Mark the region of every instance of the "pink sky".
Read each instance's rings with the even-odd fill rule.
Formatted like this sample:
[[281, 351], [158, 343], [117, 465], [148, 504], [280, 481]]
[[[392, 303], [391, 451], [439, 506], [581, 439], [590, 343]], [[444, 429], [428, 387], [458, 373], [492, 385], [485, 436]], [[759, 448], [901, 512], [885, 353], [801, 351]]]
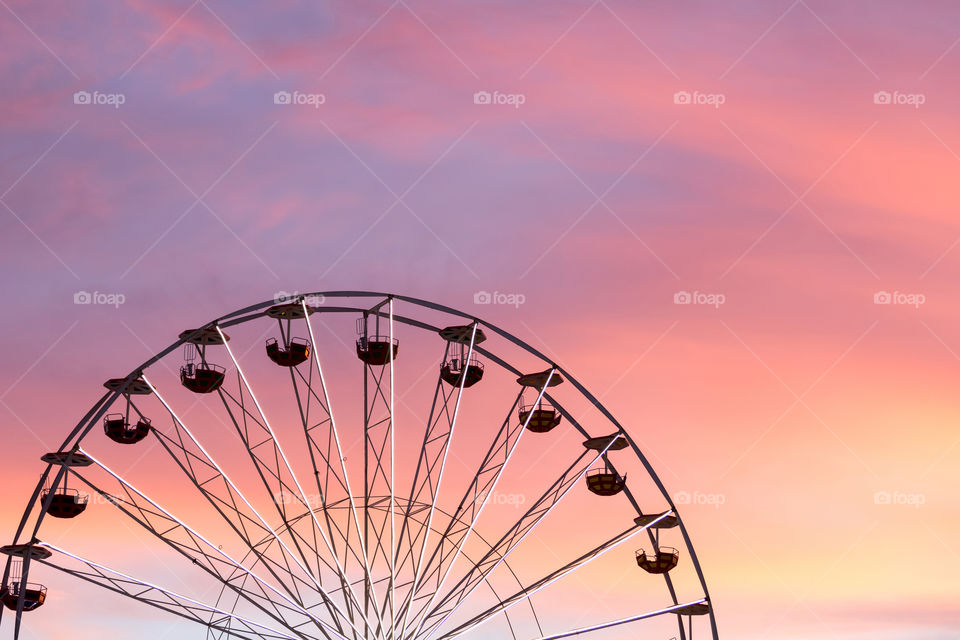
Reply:
[[[723, 496], [722, 506], [680, 506], [706, 573], [722, 638], [960, 638], [960, 521], [957, 383], [960, 354], [960, 227], [958, 223], [960, 8], [952, 3], [782, 1], [667, 4], [621, 2], [273, 2], [24, 2], [0, 2], [0, 132], [0, 230], [5, 347], [0, 378], [6, 485], [0, 519], [10, 538], [42, 466], [38, 456], [54, 448], [99, 395], [103, 379], [124, 374], [190, 328], [283, 291], [385, 290], [450, 305], [504, 327], [573, 372], [641, 443], [671, 494]], [[129, 608], [109, 632], [87, 606], [99, 594], [61, 575], [47, 575], [51, 602], [29, 618], [25, 638], [63, 638], [67, 615], [82, 616], [81, 638], [127, 633], [156, 614]], [[610, 594], [611, 607], [627, 606], [639, 578], [603, 568], [561, 594]], [[74, 305], [77, 291], [123, 294], [122, 306]], [[478, 291], [523, 294], [522, 306], [473, 304]], [[323, 95], [323, 105], [273, 103], [279, 91]], [[474, 104], [479, 91], [522, 96], [523, 105]], [[722, 305], [674, 304], [678, 291], [722, 296]], [[74, 93], [122, 96], [123, 104], [74, 104]], [[876, 504], [877, 492], [920, 499], [922, 505]], [[115, 535], [92, 511], [83, 535]], [[677, 92], [721, 104], [676, 104]], [[146, 464], [143, 482], [163, 478], [160, 465]], [[117, 541], [82, 540], [90, 549], [114, 550]], [[138, 540], [117, 555], [137, 565]], [[890, 292], [892, 304], [875, 304], [880, 292]]]

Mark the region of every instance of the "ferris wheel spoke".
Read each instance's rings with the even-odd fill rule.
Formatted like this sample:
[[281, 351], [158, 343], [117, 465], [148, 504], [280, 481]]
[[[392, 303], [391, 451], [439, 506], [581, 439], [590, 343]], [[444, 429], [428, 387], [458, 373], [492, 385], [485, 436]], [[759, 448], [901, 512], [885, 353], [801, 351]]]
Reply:
[[[426, 503], [430, 505], [428, 518], [421, 528], [410, 537], [411, 542], [409, 555], [413, 560], [413, 579], [402, 613], [401, 636], [405, 632], [411, 605], [415, 596], [421, 576], [434, 516], [451, 443], [460, 411], [461, 403], [468, 376], [466, 370], [473, 357], [479, 324], [475, 320], [472, 324], [463, 372], [460, 376], [459, 383], [448, 395], [445, 391], [442, 378], [438, 377], [438, 384], [425, 433], [411, 491], [407, 515], [414, 504]], [[422, 532], [418, 557], [413, 558], [413, 551]], [[443, 397], [442, 407], [437, 406], [437, 397]], [[452, 343], [448, 341], [446, 349], [448, 354]], [[438, 415], [435, 422], [432, 418], [436, 411]], [[404, 527], [410, 518], [404, 517]]]
[[[315, 447], [315, 443], [310, 434], [312, 430], [323, 428], [324, 424], [316, 424], [311, 429], [308, 410], [304, 408], [299, 391], [296, 387], [296, 378], [293, 382], [302, 419], [319, 499], [318, 509], [322, 514], [322, 519], [327, 529], [332, 553], [339, 558], [342, 566], [349, 567], [352, 560], [358, 566], [365, 566], [365, 576], [370, 574], [366, 569], [366, 561], [361, 549], [359, 552], [351, 537], [351, 527], [356, 525], [348, 519], [345, 524], [346, 531], [333, 517], [329, 508], [329, 493], [325, 488], [329, 489], [332, 485], [329, 470], [333, 468], [328, 451], [326, 455]], [[355, 601], [345, 596], [349, 588], [346, 576], [336, 571], [342, 588], [333, 591], [343, 593], [348, 615], [352, 618], [356, 608]], [[338, 547], [342, 541], [342, 555], [339, 555]], [[326, 477], [322, 477], [322, 468], [327, 470]], [[355, 528], [357, 540], [359, 538], [359, 529]], [[308, 392], [307, 399], [309, 404], [310, 395]], [[323, 464], [318, 464], [318, 457]]]
[[[284, 594], [263, 578], [239, 562], [109, 468], [89, 453], [83, 452], [93, 463], [118, 482], [123, 490], [124, 496], [109, 493], [80, 472], [75, 472], [78, 478], [93, 491], [104, 498], [120, 511], [177, 552], [192, 564], [199, 567], [214, 579], [282, 625], [293, 615], [298, 616], [303, 623], [312, 622], [323, 627], [327, 626], [318, 619], [292, 594]], [[254, 551], [254, 553], [275, 580], [283, 584], [276, 570], [282, 567], [266, 560]], [[257, 592], [236, 587], [236, 579], [241, 575], [250, 579], [257, 587]], [[342, 630], [329, 628], [338, 635]], [[326, 627], [323, 634], [328, 637]]]
[[[666, 489], [645, 456], [637, 445], [625, 431], [622, 435], [630, 445], [659, 491], [669, 503], [673, 504]], [[708, 597], [708, 591], [704, 575], [695, 551], [678, 513], [677, 517], [683, 538], [686, 544], [700, 584], [706, 597]], [[591, 403], [599, 409], [601, 413], [622, 431], [622, 428], [608, 411], [577, 382], [573, 381], [574, 386], [590, 399]], [[550, 400], [567, 420], [585, 437], [589, 437], [588, 433], [561, 405], [555, 402], [550, 397]], [[669, 594], [674, 604], [678, 604], [678, 599], [671, 575], [667, 572], [662, 574]], [[628, 486], [624, 484], [624, 491], [639, 515], [643, 513]], [[714, 640], [718, 639], [718, 633], [712, 608], [709, 610], [711, 630]], [[679, 631], [681, 640], [686, 640], [686, 633], [683, 628], [682, 620], [678, 620]], [[659, 545], [652, 531], [647, 531], [651, 544], [655, 548]], [[606, 462], [616, 476], [620, 476], [608, 459]]]
[[158, 585], [142, 580], [69, 552], [52, 544], [42, 543], [36, 545], [71, 559], [87, 568], [83, 569], [65, 566], [47, 559], [36, 559], [41, 563], [100, 587], [173, 614], [212, 629], [227, 632], [234, 636], [248, 640], [260, 638], [292, 640], [312, 637], [301, 632], [291, 633], [280, 631], [225, 610], [199, 601]]
[[[265, 545], [250, 537], [246, 527], [248, 517], [241, 511], [237, 502], [238, 498], [253, 516], [260, 529], [264, 533], [282, 549], [282, 556], [288, 567], [290, 561], [297, 565], [320, 595], [327, 607], [337, 614], [333, 618], [337, 623], [341, 620], [359, 633], [353, 622], [329, 596], [318, 580], [299, 560], [286, 544], [223, 470], [212, 458], [206, 450], [144, 374], [143, 378], [161, 403], [170, 414], [181, 443], [186, 444], [183, 438], [184, 433], [197, 452], [190, 451], [184, 462], [174, 451], [177, 447], [164, 447], [201, 493], [246, 544], [250, 550], [265, 558], [265, 554], [258, 550]], [[201, 482], [194, 474], [191, 466], [194, 458], [202, 461], [210, 476]], [[228, 507], [232, 504], [237, 521], [229, 517], [223, 507]], [[215, 496], [214, 492], [222, 483], [223, 496]], [[295, 575], [291, 567], [288, 571], [291, 577]], [[161, 443], [165, 443], [166, 439], [160, 438]], [[177, 449], [185, 453], [186, 449]]]
[[[666, 572], [662, 574], [669, 595], [674, 605], [679, 604], [678, 596], [670, 572]], [[623, 487], [623, 492], [640, 517], [645, 515], [629, 486], [625, 483]], [[659, 549], [659, 537], [655, 536], [654, 529], [648, 527], [647, 532], [649, 540], [655, 552]], [[605, 457], [605, 463], [614, 474], [620, 476], [612, 460]], [[685, 634], [683, 633], [682, 622], [680, 632], [682, 639]]]
[[[593, 457], [589, 456], [589, 450], [582, 452], [562, 474], [484, 556], [481, 560], [468, 571], [454, 587], [435, 604], [433, 609], [426, 611], [410, 638], [416, 637], [426, 628], [428, 632], [424, 635], [429, 638], [441, 628], [446, 621], [473, 592], [486, 576], [493, 572], [506, 558], [552, 511], [556, 507], [596, 461], [600, 459], [617, 439], [611, 437], [606, 445]], [[583, 465], [584, 458], [589, 460]]]
[[[175, 414], [171, 413], [174, 419], [175, 439], [157, 430], [153, 431], [161, 445], [201, 495], [245, 545], [271, 572], [280, 585], [294, 598], [301, 602], [300, 583], [308, 585], [305, 579], [299, 579], [293, 567], [297, 563], [291, 553], [284, 553], [283, 545], [279, 544], [280, 562], [267, 554], [268, 547], [276, 537], [266, 521], [256, 511], [199, 444], [179, 421]], [[280, 574], [286, 575], [288, 579], [283, 579]], [[293, 557], [294, 565], [290, 565]]]
[[[393, 393], [394, 381], [394, 350], [392, 298], [387, 296], [370, 309], [363, 311], [363, 317], [358, 322], [362, 340], [368, 339], [370, 315], [374, 318], [374, 340], [381, 340], [380, 323], [383, 316], [382, 308], [388, 305], [387, 319], [389, 323], [386, 350], [389, 357], [384, 361], [373, 362], [363, 358], [364, 383], [363, 388], [364, 479], [362, 541], [371, 575], [376, 572], [379, 561], [391, 573], [396, 565], [391, 555], [395, 544], [394, 519], [394, 413]], [[389, 582], [384, 594], [384, 608], [380, 604], [380, 597], [369, 579], [365, 585], [364, 602], [365, 609], [372, 609], [380, 624], [374, 631], [377, 637], [386, 632], [387, 626], [384, 622], [384, 614], [391, 597], [393, 581]], [[378, 520], [374, 517], [381, 504], [387, 502], [383, 517]]]
[[[301, 380], [306, 383], [309, 394], [318, 404], [327, 417], [311, 421], [312, 426], [305, 426], [306, 436], [313, 452], [321, 457], [326, 475], [322, 484], [319, 483], [319, 470], [316, 459], [312, 458], [313, 470], [318, 480], [318, 491], [329, 504], [330, 496], [331, 478], [343, 489], [344, 497], [348, 500], [353, 521], [358, 533], [361, 530], [356, 502], [350, 483], [339, 435], [318, 351], [313, 348], [313, 361], [317, 370], [322, 398], [318, 394], [313, 384], [303, 378], [302, 373], [296, 370]], [[305, 317], [311, 342], [315, 345], [316, 341], [306, 305], [302, 303], [305, 310]], [[361, 536], [360, 545], [364, 544]]]
[[[464, 495], [450, 519], [426, 563], [423, 570], [423, 577], [416, 593], [409, 591], [405, 605], [408, 609], [417, 598], [417, 594], [429, 585], [429, 602], [420, 610], [428, 610], [444, 584], [447, 576], [463, 547], [486, 503], [485, 497], [494, 489], [502, 471], [511, 457], [526, 425], [520, 423], [512, 427], [512, 414], [520, 399], [519, 393], [478, 470], [468, 486]], [[463, 517], [468, 514], [469, 523]], [[434, 561], [439, 562], [434, 568]]]
[[450, 632], [439, 636], [440, 640], [450, 640], [476, 628], [494, 616], [507, 610], [528, 599], [541, 590], [560, 579], [572, 573], [642, 532], [673, 513], [668, 511], [662, 514], [658, 518], [643, 525], [635, 525], [570, 562], [527, 586], [522, 587], [519, 591], [508, 597], [500, 600], [498, 604], [477, 615]]
[[[350, 539], [351, 523], [355, 529], [359, 555], [365, 574], [365, 585], [373, 585], [373, 575], [368, 557], [366, 542], [360, 522], [355, 495], [352, 490], [331, 401], [318, 351], [316, 339], [305, 298], [301, 298], [300, 302], [307, 327], [313, 354], [311, 366], [316, 367], [322, 399], [312, 384], [305, 380], [308, 392], [308, 407], [310, 398], [314, 399], [327, 418], [318, 420], [308, 420], [309, 413], [302, 411], [304, 430], [317, 487], [326, 519], [330, 519], [329, 510], [331, 478], [341, 487], [349, 504], [351, 519], [348, 519], [343, 537], [345, 549], [344, 563], [347, 563], [346, 550], [350, 550], [356, 558], [357, 554]], [[321, 483], [321, 472], [317, 463], [318, 455], [323, 462], [323, 471], [325, 475]], [[345, 591], [350, 588], [345, 579], [342, 583]], [[303, 380], [302, 372], [297, 371], [299, 377]], [[298, 397], [298, 406], [303, 406]]]
[[695, 607], [703, 606], [709, 604], [705, 598], [680, 604], [675, 604], [664, 608], [603, 623], [542, 637], [537, 640], [559, 640], [570, 637], [589, 634], [593, 632], [600, 631], [642, 620], [664, 615], [675, 614], [681, 617], [688, 611]]
[[[295, 599], [302, 601], [301, 587], [310, 590], [312, 583], [305, 578], [297, 575], [295, 568], [296, 564], [291, 565], [291, 555], [278, 545], [280, 561], [268, 554], [269, 548], [275, 541], [270, 528], [259, 518], [245, 513], [228, 483], [224, 480], [223, 496], [216, 491], [218, 475], [211, 475], [207, 481], [201, 483], [194, 471], [180, 460], [174, 450], [183, 453], [176, 445], [158, 433], [158, 439], [163, 447], [222, 519], [264, 566], [268, 568], [282, 587]], [[304, 568], [304, 574], [309, 573]]]
[[[326, 525], [333, 553], [337, 555], [338, 539], [343, 541], [343, 554], [341, 562], [345, 567], [349, 566], [351, 554], [358, 564], [365, 562], [350, 544], [350, 522], [345, 523], [348, 531], [344, 532], [332, 517], [328, 508], [327, 492], [323, 488], [330, 485], [329, 470], [325, 479], [321, 477], [321, 468], [317, 463], [317, 456], [326, 461], [324, 468], [330, 470], [331, 466], [326, 457], [315, 451], [314, 443], [310, 436], [311, 428], [310, 410], [313, 397], [311, 386], [313, 368], [311, 363], [309, 380], [305, 379], [295, 366], [290, 368], [291, 380], [303, 428], [306, 435], [309, 454], [320, 502], [319, 507], [323, 514], [323, 520]], [[340, 591], [343, 596], [348, 616], [353, 620], [354, 607], [352, 601], [345, 596], [348, 589], [346, 576], [338, 574], [342, 588], [330, 591], [334, 593]], [[297, 373], [306, 385], [306, 406], [297, 381]], [[329, 420], [329, 416], [313, 427], [320, 430]]]
[[[422, 521], [417, 528], [412, 523], [417, 522], [413, 515], [427, 508], [420, 498], [424, 492], [432, 493], [429, 486], [430, 474], [423, 471], [423, 465], [437, 464], [435, 460], [428, 459], [428, 449], [431, 444], [431, 435], [441, 431], [441, 420], [448, 418], [439, 435], [433, 436], [438, 440], [442, 440], [436, 450], [442, 451], [450, 431], [450, 415], [449, 406], [457, 394], [457, 389], [445, 387], [442, 379], [438, 378], [435, 390], [416, 473], [406, 507], [402, 509], [400, 530], [398, 539], [404, 550], [401, 558], [399, 554], [395, 561], [394, 578], [409, 574], [411, 577], [405, 584], [410, 586], [405, 592], [393, 623], [395, 627], [405, 621], [417, 584], [415, 570], [417, 547], [425, 527]], [[434, 495], [429, 495], [431, 505]]]
[[[338, 569], [325, 559], [320, 554], [316, 530], [311, 528], [313, 541], [308, 540], [292, 524], [296, 518], [289, 513], [290, 506], [288, 497], [305, 509], [311, 509], [300, 500], [298, 493], [285, 479], [276, 450], [269, 447], [273, 440], [270, 434], [259, 420], [246, 408], [242, 394], [236, 398], [226, 390], [218, 389], [219, 394], [229, 418], [256, 469], [258, 475], [267, 492], [270, 496], [283, 525], [278, 528], [286, 532], [303, 564], [309, 567], [315, 576], [320, 576], [322, 565], [334, 573], [338, 573]], [[228, 399], [240, 410], [240, 418], [235, 414]], [[311, 561], [318, 563], [315, 569], [311, 566]], [[250, 433], [258, 428], [262, 433]], [[266, 457], [259, 452], [267, 450]]]
[[[313, 510], [300, 482], [287, 457], [248, 379], [229, 345], [228, 341], [220, 328], [216, 328], [236, 369], [241, 382], [249, 394], [260, 417], [260, 421], [255, 421], [264, 429], [263, 439], [257, 446], [272, 447], [272, 454], [276, 463], [277, 478], [281, 477], [282, 470], [285, 469], [296, 490], [292, 495], [302, 504], [309, 516], [314, 528], [314, 533], [318, 532], [333, 560], [333, 568], [338, 575], [338, 581], [348, 586], [347, 593], [355, 607], [360, 607], [360, 602], [355, 592], [350, 586], [346, 571], [333, 549], [324, 529], [320, 524]], [[264, 481], [263, 471], [270, 468], [259, 457], [252, 455], [252, 450], [248, 449]], [[284, 519], [285, 528], [292, 533], [293, 529], [282, 508], [277, 507]], [[350, 619], [331, 600], [330, 604], [346, 619]], [[370, 621], [362, 610], [361, 615], [366, 625], [370, 626]], [[319, 571], [314, 577], [319, 589]], [[224, 394], [221, 388], [218, 393]]]
[[391, 429], [390, 493], [389, 498], [390, 546], [389, 562], [390, 566], [390, 579], [387, 597], [390, 607], [389, 616], [391, 634], [395, 625], [396, 610], [395, 606], [396, 572], [396, 560], [398, 540], [396, 536], [395, 519], [396, 500], [395, 491], [395, 425], [393, 421], [395, 416], [395, 354], [392, 349], [394, 342], [394, 326], [393, 299], [390, 297], [388, 310], [389, 314], [389, 343], [391, 347], [389, 362], [391, 384], [390, 385], [389, 411], [392, 418]]
[[[445, 585], [448, 578], [488, 501], [489, 496], [494, 492], [504, 471], [534, 415], [533, 411], [528, 412], [523, 422], [514, 423], [513, 416], [524, 394], [522, 388], [509, 410], [484, 459], [466, 491], [429, 561], [426, 569], [428, 580], [431, 585], [429, 599], [423, 610], [428, 612]], [[556, 367], [551, 367], [546, 373], [545, 380], [539, 390], [533, 406], [539, 406], [556, 372]], [[431, 568], [436, 558], [438, 563], [431, 573]]]
[[[585, 437], [589, 438], [588, 432], [579, 424], [578, 420], [567, 411], [562, 405], [551, 398], [550, 400], [566, 420]], [[624, 483], [622, 491], [639, 516], [645, 515], [634, 495], [629, 484]], [[675, 605], [680, 603], [669, 571], [662, 574], [670, 598]], [[604, 455], [604, 463], [617, 477], [621, 477], [612, 460]], [[654, 531], [650, 528], [647, 532], [650, 542], [655, 550], [659, 547], [659, 539], [654, 537]], [[682, 639], [685, 635], [681, 624], [680, 633]], [[646, 465], [645, 459], [641, 457]]]

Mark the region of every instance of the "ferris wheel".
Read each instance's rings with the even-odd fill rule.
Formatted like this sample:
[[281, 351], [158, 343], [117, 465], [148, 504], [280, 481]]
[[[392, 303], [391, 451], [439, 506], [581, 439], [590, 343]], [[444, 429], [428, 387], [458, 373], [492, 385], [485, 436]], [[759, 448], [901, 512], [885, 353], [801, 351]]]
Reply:
[[406, 296], [365, 292], [326, 292], [292, 296], [256, 304], [180, 333], [176, 341], [124, 376], [106, 380], [106, 391], [69, 433], [58, 451], [42, 454], [43, 469], [11, 543], [0, 550], [6, 556], [0, 595], [15, 637], [75, 579], [98, 588], [79, 592], [141, 603], [124, 608], [128, 615], [192, 624], [208, 638], [278, 638], [344, 640], [445, 640], [479, 638], [550, 640], [579, 636], [600, 639], [631, 637], [719, 638], [703, 572], [680, 514], [635, 438], [562, 366], [522, 340], [468, 313]]

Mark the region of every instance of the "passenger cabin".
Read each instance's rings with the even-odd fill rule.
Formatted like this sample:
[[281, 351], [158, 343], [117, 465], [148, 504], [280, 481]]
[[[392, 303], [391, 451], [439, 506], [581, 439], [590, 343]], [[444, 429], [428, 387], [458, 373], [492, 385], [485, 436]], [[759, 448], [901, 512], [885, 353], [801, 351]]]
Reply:
[[677, 566], [679, 558], [679, 553], [677, 549], [670, 547], [660, 547], [648, 553], [643, 549], [637, 550], [636, 555], [636, 560], [639, 567], [652, 574], [663, 574], [668, 572]]
[[356, 352], [359, 359], [368, 365], [375, 366], [383, 366], [389, 363], [391, 358], [395, 359], [398, 353], [398, 340], [383, 336], [359, 337], [356, 342]]
[[41, 496], [41, 502], [45, 502], [50, 496], [50, 503], [47, 512], [52, 517], [64, 519], [74, 518], [84, 512], [88, 505], [89, 496], [80, 493], [75, 489], [64, 488], [53, 491], [49, 489], [44, 491]]
[[357, 329], [356, 354], [361, 361], [370, 366], [384, 366], [397, 358], [399, 343], [397, 338], [392, 338], [388, 335], [380, 335], [380, 317], [376, 316], [372, 323], [372, 329], [368, 326], [372, 322], [366, 316], [357, 319]]
[[188, 330], [181, 332], [180, 337], [184, 342], [184, 356], [185, 362], [180, 371], [180, 379], [183, 386], [194, 393], [205, 394], [213, 392], [221, 387], [225, 379], [226, 370], [222, 367], [208, 362], [206, 358], [206, 349], [211, 345], [223, 345], [230, 337], [221, 332], [215, 324], [200, 329]]
[[598, 496], [610, 496], [618, 494], [625, 488], [626, 476], [620, 476], [611, 466], [607, 457], [609, 453], [627, 448], [629, 444], [626, 439], [619, 432], [607, 436], [593, 437], [583, 442], [583, 446], [587, 449], [597, 451], [603, 459], [604, 467], [592, 470], [586, 475], [586, 482], [589, 490]]
[[[23, 591], [24, 595], [23, 611], [27, 612], [35, 610], [44, 604], [48, 590], [45, 586], [33, 583], [27, 583], [26, 587]], [[17, 611], [21, 590], [21, 583], [17, 581], [0, 588], [0, 600], [9, 610]]]
[[615, 472], [607, 468], [593, 470], [587, 474], [586, 479], [587, 486], [590, 491], [597, 495], [606, 497], [615, 495], [619, 493], [624, 489], [626, 481], [626, 477], [621, 477]]
[[151, 423], [149, 419], [141, 416], [133, 426], [123, 414], [116, 413], [109, 414], [104, 419], [104, 429], [105, 435], [115, 442], [122, 444], [134, 444], [139, 442], [148, 436], [151, 428]]
[[474, 347], [486, 340], [486, 336], [482, 329], [476, 323], [468, 325], [446, 327], [437, 333], [448, 342], [444, 361], [441, 366], [440, 378], [450, 386], [468, 388], [478, 383], [482, 379], [484, 372], [484, 365], [476, 356], [472, 355]]
[[52, 555], [49, 549], [32, 544], [24, 544], [8, 545], [0, 548], [0, 552], [13, 558], [10, 562], [7, 584], [0, 585], [0, 602], [10, 610], [17, 611], [21, 595], [23, 599], [23, 611], [32, 611], [43, 605], [46, 598], [47, 590], [45, 586], [28, 582], [24, 585], [22, 571], [24, 558], [44, 560]]
[[551, 402], [541, 399], [540, 402], [528, 404], [521, 402], [518, 416], [521, 424], [525, 425], [528, 430], [535, 433], [545, 433], [550, 431], [559, 425], [561, 421], [561, 416]]
[[278, 365], [284, 367], [295, 367], [305, 362], [309, 357], [310, 353], [310, 345], [307, 340], [299, 338], [293, 338], [288, 341], [286, 345], [281, 346], [276, 338], [271, 338], [266, 341], [266, 351], [269, 358]]
[[195, 393], [202, 394], [210, 393], [215, 391], [221, 387], [225, 379], [226, 370], [222, 367], [217, 365], [206, 363], [202, 363], [196, 366], [192, 363], [188, 363], [181, 367], [180, 373], [181, 383], [187, 389]]
[[440, 376], [442, 380], [452, 386], [459, 387], [462, 383], [464, 388], [468, 388], [476, 384], [482, 379], [484, 371], [484, 365], [476, 358], [470, 358], [469, 362], [465, 362], [463, 359], [455, 358], [451, 358], [442, 365]]
[[517, 378], [517, 382], [523, 387], [532, 388], [536, 393], [537, 398], [528, 404], [527, 399], [521, 398], [518, 416], [521, 424], [526, 426], [529, 431], [537, 433], [547, 433], [560, 424], [561, 417], [555, 406], [545, 398], [543, 392], [546, 387], [553, 387], [561, 384], [564, 380], [554, 367], [541, 372], [523, 375]]

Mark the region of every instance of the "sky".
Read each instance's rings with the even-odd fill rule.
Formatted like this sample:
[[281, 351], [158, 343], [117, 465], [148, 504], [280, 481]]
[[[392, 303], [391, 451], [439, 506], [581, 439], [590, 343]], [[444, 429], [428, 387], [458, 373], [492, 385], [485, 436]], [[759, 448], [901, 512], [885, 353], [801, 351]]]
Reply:
[[[957, 385], [960, 380], [960, 309], [955, 286], [960, 270], [960, 120], [960, 6], [947, 2], [785, 0], [665, 3], [588, 0], [545, 2], [276, 2], [0, 1], [0, 295], [3, 299], [0, 404], [5, 479], [0, 522], [10, 538], [43, 467], [38, 456], [55, 448], [99, 396], [105, 379], [124, 375], [191, 327], [285, 292], [384, 291], [435, 301], [498, 324], [577, 376], [639, 442], [679, 507], [703, 567], [722, 638], [960, 639], [960, 472]], [[109, 622], [90, 605], [99, 594], [61, 575], [47, 573], [50, 603], [30, 616], [24, 638], [89, 637], [129, 633], [156, 614], [127, 606]], [[152, 543], [99, 521], [95, 505], [78, 543], [149, 571], [163, 562], [137, 550]], [[557, 584], [558, 602], [610, 601], [627, 608], [638, 577], [597, 571], [577, 582]], [[571, 510], [528, 562], [547, 567], [583, 518]], [[127, 461], [100, 441], [127, 471], [163, 489], [158, 447]], [[347, 366], [353, 328], [345, 320], [323, 336]], [[581, 624], [613, 615], [591, 603]], [[567, 458], [548, 447], [541, 459], [561, 465]], [[258, 347], [260, 331], [251, 331], [244, 343]]]

